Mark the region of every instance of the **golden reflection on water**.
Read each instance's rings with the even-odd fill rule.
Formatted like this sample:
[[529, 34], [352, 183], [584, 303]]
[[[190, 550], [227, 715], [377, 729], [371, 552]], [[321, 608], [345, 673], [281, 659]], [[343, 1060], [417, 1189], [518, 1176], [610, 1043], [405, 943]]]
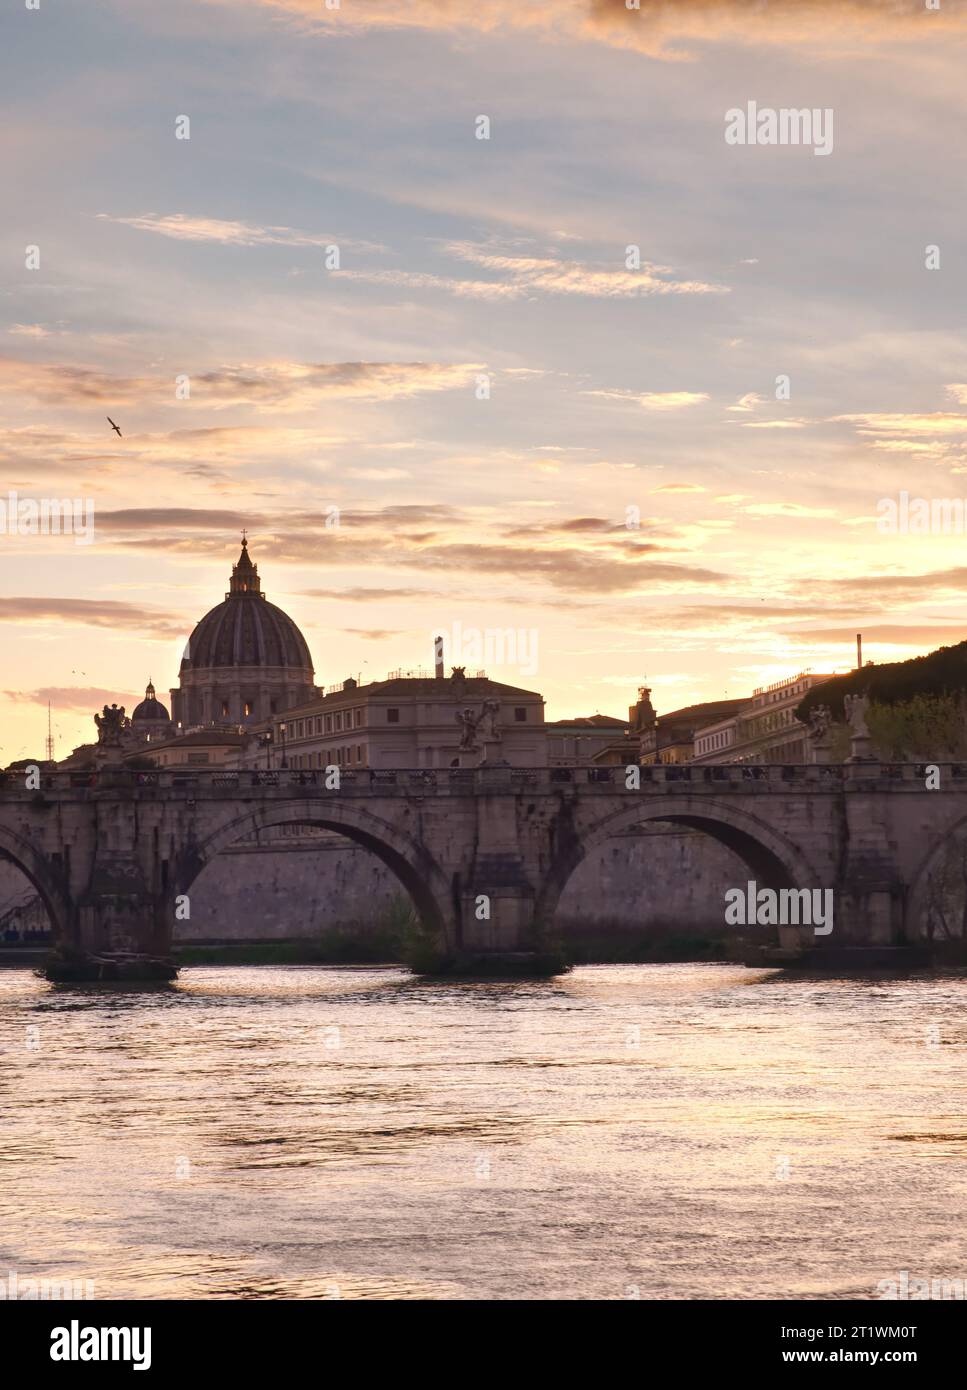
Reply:
[[21, 969], [0, 969], [0, 1272], [92, 1279], [99, 1298], [624, 1298], [635, 1288], [643, 1298], [866, 1297], [897, 1272], [962, 1279], [967, 1258], [959, 1232], [967, 1204], [967, 1122], [964, 1111], [967, 979], [961, 974], [831, 980], [699, 965], [583, 967], [555, 982], [420, 983], [401, 970], [303, 967], [193, 968], [171, 987], [53, 987]]

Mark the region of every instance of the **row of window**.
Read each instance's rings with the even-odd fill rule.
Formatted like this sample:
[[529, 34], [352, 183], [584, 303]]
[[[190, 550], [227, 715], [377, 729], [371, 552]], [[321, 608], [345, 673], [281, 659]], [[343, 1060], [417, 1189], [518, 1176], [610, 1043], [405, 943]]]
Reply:
[[[247, 700], [242, 702], [242, 714], [243, 718], [248, 718], [253, 714], [254, 706], [252, 701]], [[221, 699], [221, 718], [226, 719], [231, 718], [230, 703], [228, 699]], [[274, 713], [275, 707], [275, 702], [272, 702], [272, 710]]]
[[803, 680], [786, 687], [766, 693], [763, 702], [775, 702], [799, 694], [805, 694], [808, 687], [807, 682]]
[[697, 741], [697, 754], [703, 754], [711, 750], [729, 745], [732, 741], [732, 730], [728, 729], [714, 734], [704, 736]]
[[[365, 723], [365, 709], [361, 707], [335, 713], [292, 720], [290, 737], [295, 740], [363, 727]], [[386, 722], [390, 724], [400, 724], [400, 707], [385, 707]], [[514, 707], [514, 722], [527, 722], [527, 707]], [[250, 707], [246, 703], [245, 714], [250, 713]], [[227, 714], [227, 702], [223, 706], [223, 713]]]
[[286, 726], [291, 739], [295, 740], [364, 727], [364, 708], [359, 708], [295, 720]]
[[785, 725], [797, 722], [792, 709], [779, 710], [747, 722], [742, 732], [744, 739], [754, 738], [771, 733]]

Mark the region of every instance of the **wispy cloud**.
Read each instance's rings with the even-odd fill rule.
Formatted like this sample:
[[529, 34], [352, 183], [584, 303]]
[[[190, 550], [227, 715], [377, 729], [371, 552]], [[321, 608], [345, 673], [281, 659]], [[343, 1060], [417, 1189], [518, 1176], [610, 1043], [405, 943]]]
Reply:
[[324, 249], [332, 244], [373, 252], [384, 252], [387, 248], [377, 243], [356, 240], [332, 233], [326, 235], [306, 232], [284, 226], [263, 226], [246, 222], [183, 214], [147, 214], [127, 217], [98, 212], [97, 219], [182, 241], [214, 243], [223, 246], [249, 247], [263, 245], [275, 245]]
[[[269, 561], [351, 571], [416, 570], [442, 584], [456, 574], [484, 576], [518, 586], [522, 581], [534, 585], [537, 598], [543, 585], [565, 592], [609, 595], [722, 584], [722, 573], [694, 563], [681, 547], [655, 541], [604, 519], [574, 518], [575, 525], [565, 533], [565, 521], [532, 530], [495, 521], [486, 526], [475, 513], [445, 506], [400, 506], [342, 512], [339, 528], [327, 528], [324, 511], [259, 512], [257, 538], [250, 551], [257, 562]], [[222, 560], [236, 544], [233, 533], [249, 523], [243, 511], [224, 512], [187, 508], [127, 508], [98, 514], [101, 543], [125, 549]], [[571, 544], [562, 544], [562, 534], [571, 535]]]
[[12, 335], [33, 338], [38, 340], [53, 336], [53, 332], [45, 326], [40, 324], [24, 324], [16, 323], [6, 331]]
[[[864, 641], [931, 650], [945, 644], [959, 643], [964, 640], [963, 626], [922, 623], [920, 624], [864, 625], [863, 631]], [[856, 631], [855, 625], [851, 628], [831, 628], [791, 630], [786, 635], [792, 641], [844, 643], [855, 647]]]
[[807, 427], [811, 422], [807, 419], [796, 417], [765, 421], [747, 421], [739, 422], [742, 428], [769, 430], [799, 429]]
[[[192, 396], [216, 407], [255, 406], [268, 411], [295, 411], [332, 399], [370, 401], [403, 399], [427, 392], [469, 388], [484, 364], [344, 362], [338, 363], [277, 362], [229, 365], [189, 375]], [[87, 367], [29, 363], [9, 358], [0, 359], [0, 387], [53, 406], [130, 403], [177, 404], [172, 378], [119, 377]]]
[[758, 503], [747, 506], [741, 509], [748, 515], [766, 517], [781, 516], [789, 518], [834, 518], [838, 515], [834, 509], [819, 507], [812, 507], [802, 504], [786, 501], [780, 502]]
[[629, 390], [613, 389], [594, 389], [585, 391], [585, 395], [635, 404], [646, 410], [658, 412], [667, 412], [680, 410], [702, 403], [710, 399], [708, 393], [683, 391], [654, 392], [638, 393]]
[[491, 246], [465, 241], [443, 242], [443, 252], [489, 273], [494, 278], [486, 279], [442, 275], [436, 272], [396, 269], [346, 269], [335, 273], [344, 279], [417, 291], [436, 290], [465, 298], [514, 300], [535, 295], [577, 296], [593, 298], [634, 298], [658, 295], [701, 295], [730, 293], [729, 286], [676, 278], [671, 268], [644, 263], [636, 272], [625, 268], [622, 260], [617, 264], [590, 264], [553, 255], [526, 255], [507, 253]]
[[184, 629], [184, 623], [154, 608], [110, 600], [92, 600], [57, 597], [11, 596], [4, 598], [0, 613], [0, 623], [21, 623], [26, 624], [63, 623], [114, 629], [127, 629], [149, 636], [167, 638], [179, 635]]
[[[352, 33], [365, 28], [417, 28], [450, 32], [524, 30], [540, 38], [594, 41], [671, 60], [689, 56], [691, 44], [720, 40], [773, 44], [794, 41], [817, 44], [822, 52], [835, 51], [840, 44], [869, 43], [900, 36], [916, 42], [932, 36], [917, 11], [894, 0], [773, 0], [762, 6], [739, 0], [640, 0], [640, 8], [629, 8], [624, 0], [556, 0], [555, 5], [522, 4], [517, 0], [402, 0], [367, 0], [365, 7], [347, 4], [331, 9], [324, 0], [247, 0], [251, 3], [290, 15], [302, 27], [331, 34]], [[964, 18], [952, 4], [936, 12], [937, 28], [944, 32], [960, 27]], [[228, 0], [208, 0], [222, 5]]]
[[764, 398], [759, 394], [752, 392], [744, 395], [740, 398], [732, 405], [727, 407], [728, 411], [733, 412], [747, 413], [752, 411], [763, 402]]
[[967, 434], [967, 416], [947, 412], [919, 413], [877, 413], [872, 412], [835, 416], [833, 420], [854, 424], [862, 434], [905, 436]]
[[51, 686], [28, 691], [6, 690], [2, 693], [13, 703], [36, 705], [46, 709], [48, 701], [52, 709], [89, 713], [111, 703], [126, 703], [126, 697], [118, 692], [97, 687], [63, 687]]
[[492, 246], [466, 241], [449, 241], [443, 247], [450, 255], [509, 279], [522, 293], [539, 291], [547, 293], [608, 297], [639, 297], [653, 295], [727, 294], [730, 287], [693, 280], [676, 279], [670, 267], [643, 262], [639, 270], [629, 270], [623, 265], [591, 265], [552, 255], [523, 255], [504, 252]]

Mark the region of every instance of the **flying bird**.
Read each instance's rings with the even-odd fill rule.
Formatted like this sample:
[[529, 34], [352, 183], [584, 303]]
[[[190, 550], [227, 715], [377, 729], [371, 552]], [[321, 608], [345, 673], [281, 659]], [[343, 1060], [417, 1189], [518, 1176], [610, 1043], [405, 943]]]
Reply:
[[113, 430], [117, 433], [119, 437], [123, 437], [121, 431], [119, 427], [110, 417], [106, 417]]

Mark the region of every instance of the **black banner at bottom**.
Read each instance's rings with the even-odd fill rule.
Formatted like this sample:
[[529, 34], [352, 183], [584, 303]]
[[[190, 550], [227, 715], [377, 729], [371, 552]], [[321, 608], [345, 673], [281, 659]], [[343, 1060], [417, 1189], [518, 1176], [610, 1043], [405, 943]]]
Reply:
[[[560, 1326], [561, 1303], [487, 1302], [484, 1320], [473, 1302], [434, 1303], [434, 1323], [421, 1329], [426, 1304], [385, 1301], [44, 1302], [23, 1300], [0, 1303], [4, 1350], [22, 1378], [35, 1370], [68, 1382], [84, 1373], [156, 1376], [166, 1385], [184, 1374], [242, 1372], [249, 1382], [253, 1376], [303, 1364], [319, 1367], [321, 1351], [337, 1352], [330, 1337], [380, 1331], [380, 1341], [343, 1343], [338, 1354], [363, 1356], [368, 1379], [384, 1365], [399, 1375], [415, 1352], [423, 1363], [432, 1346], [439, 1366], [453, 1375], [455, 1349], [474, 1347], [473, 1367], [479, 1374], [481, 1342], [495, 1353], [532, 1351], [546, 1372], [560, 1355], [573, 1376], [579, 1362], [613, 1366], [616, 1352], [633, 1356], [641, 1371], [669, 1362], [681, 1371], [741, 1374], [745, 1371], [849, 1366], [938, 1370], [958, 1355], [963, 1335], [962, 1306], [949, 1302], [670, 1302], [568, 1303], [565, 1324]], [[587, 1334], [600, 1332], [609, 1340], [589, 1344]], [[633, 1338], [632, 1346], [615, 1344], [615, 1337]], [[408, 1340], [402, 1344], [385, 1338], [395, 1332]]]

